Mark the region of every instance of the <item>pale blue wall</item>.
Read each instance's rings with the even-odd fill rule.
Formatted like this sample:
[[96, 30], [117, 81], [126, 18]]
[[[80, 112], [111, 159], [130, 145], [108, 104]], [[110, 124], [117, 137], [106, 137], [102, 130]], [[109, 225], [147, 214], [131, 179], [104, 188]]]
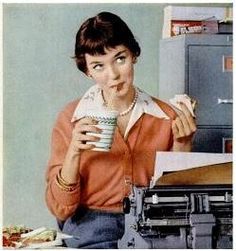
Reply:
[[54, 220], [48, 211], [44, 202], [45, 176], [45, 169], [49, 154], [49, 148], [51, 129], [58, 111], [69, 101], [81, 95], [92, 84], [76, 68], [72, 59], [74, 47], [74, 38], [81, 22], [101, 11], [111, 11], [121, 16], [128, 24], [142, 46], [142, 54], [137, 65], [136, 83], [150, 93], [157, 94], [158, 64], [158, 42], [161, 31], [162, 5], [152, 4], [78, 4], [52, 5], [8, 4], [3, 7], [4, 15], [4, 196], [3, 203], [4, 215], [3, 219], [4, 225], [13, 224], [25, 224], [34, 227], [54, 224]]
[[3, 46], [4, 52], [4, 83], [3, 87], [4, 95], [4, 150], [3, 155], [4, 159], [3, 176], [4, 195], [3, 202], [3, 224], [24, 224], [31, 227], [48, 226], [54, 226], [55, 222], [53, 217], [46, 208], [44, 199], [45, 181], [45, 169], [49, 155], [51, 130], [58, 111], [69, 101], [81, 95], [92, 84], [76, 68], [72, 59], [74, 47], [74, 38], [81, 22], [101, 11], [111, 11], [121, 16], [128, 24], [139, 42], [142, 49], [142, 53], [136, 66], [136, 83], [152, 95], [157, 95], [158, 89], [158, 50], [161, 34], [163, 15], [163, 4], [45, 4], [41, 5], [33, 4], [4, 4], [3, 12], [4, 22]]

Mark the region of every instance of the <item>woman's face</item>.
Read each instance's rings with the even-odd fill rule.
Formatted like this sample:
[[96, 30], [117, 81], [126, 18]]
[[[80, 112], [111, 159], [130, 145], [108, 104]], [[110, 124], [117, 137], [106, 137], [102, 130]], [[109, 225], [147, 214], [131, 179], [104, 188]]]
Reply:
[[133, 70], [134, 59], [133, 55], [128, 48], [123, 45], [119, 45], [114, 48], [110, 48], [105, 50], [106, 55], [95, 55], [85, 54], [85, 57], [88, 71], [87, 75], [91, 76], [94, 81], [101, 87], [105, 94], [109, 96], [110, 93], [115, 89], [117, 97], [123, 97], [127, 95], [131, 90], [133, 86], [133, 82], [134, 68]]

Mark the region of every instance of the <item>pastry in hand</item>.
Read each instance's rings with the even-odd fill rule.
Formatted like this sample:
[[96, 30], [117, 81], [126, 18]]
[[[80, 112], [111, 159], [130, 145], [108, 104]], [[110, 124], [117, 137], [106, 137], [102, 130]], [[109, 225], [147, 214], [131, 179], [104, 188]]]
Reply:
[[181, 110], [181, 108], [180, 103], [184, 103], [186, 105], [190, 112], [193, 117], [195, 117], [194, 111], [196, 104], [196, 100], [195, 100], [191, 98], [186, 94], [177, 94], [179, 95], [175, 95], [175, 97], [169, 100], [172, 105], [179, 110]]

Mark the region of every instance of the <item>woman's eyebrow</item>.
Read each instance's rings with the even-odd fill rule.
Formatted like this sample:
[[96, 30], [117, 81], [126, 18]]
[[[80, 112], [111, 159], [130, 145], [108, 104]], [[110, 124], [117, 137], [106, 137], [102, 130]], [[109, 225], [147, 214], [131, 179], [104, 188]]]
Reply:
[[117, 57], [121, 54], [125, 52], [126, 52], [126, 50], [122, 50], [124, 51], [121, 51], [114, 55], [116, 56], [113, 57]]
[[100, 64], [102, 62], [98, 61], [93, 61], [89, 63], [89, 65], [96, 64]]

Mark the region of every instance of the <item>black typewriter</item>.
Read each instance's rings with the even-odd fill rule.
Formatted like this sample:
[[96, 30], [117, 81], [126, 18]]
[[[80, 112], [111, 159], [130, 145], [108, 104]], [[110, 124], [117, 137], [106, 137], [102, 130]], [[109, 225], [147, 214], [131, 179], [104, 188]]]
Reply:
[[125, 227], [125, 232], [122, 238], [118, 242], [118, 247], [123, 249], [127, 248], [131, 249], [133, 248], [178, 249], [187, 249], [191, 248], [195, 249], [232, 249], [232, 206], [232, 185], [193, 185], [191, 186], [158, 186], [151, 188], [133, 187], [133, 191], [131, 195], [124, 199]]

